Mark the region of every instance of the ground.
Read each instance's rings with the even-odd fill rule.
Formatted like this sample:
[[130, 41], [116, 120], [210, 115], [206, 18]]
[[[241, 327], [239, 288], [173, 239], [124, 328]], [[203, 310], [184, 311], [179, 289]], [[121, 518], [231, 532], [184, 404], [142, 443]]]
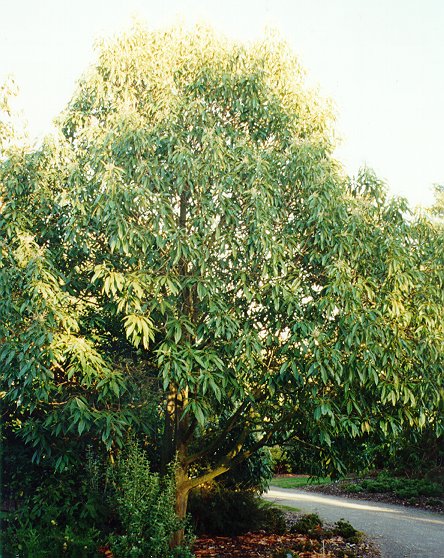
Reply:
[[[296, 534], [287, 534], [281, 535], [258, 532], [236, 537], [201, 537], [196, 541], [195, 548], [196, 558], [293, 558], [315, 558], [319, 557], [332, 558], [380, 558], [380, 552], [375, 545], [365, 538], [359, 543], [350, 543], [339, 537], [322, 538], [318, 537], [311, 538], [307, 536]], [[321, 493], [337, 497], [358, 498], [383, 503], [396, 504], [411, 508], [432, 511], [439, 514], [444, 512], [444, 502], [440, 499], [424, 497], [419, 497], [412, 499], [401, 498], [392, 494], [362, 492], [355, 494], [348, 492], [347, 488], [353, 480], [349, 480], [323, 484], [312, 484], [301, 486], [304, 490]], [[288, 528], [297, 520], [301, 513], [285, 511]], [[287, 475], [294, 478], [303, 476]]]
[[[196, 542], [194, 548], [196, 558], [308, 558], [315, 558], [319, 557], [332, 558], [343, 558], [347, 557], [360, 558], [379, 558], [380, 554], [377, 548], [365, 538], [359, 543], [346, 542], [342, 537], [334, 536], [324, 538], [320, 537], [310, 537], [298, 534], [287, 534], [279, 535], [260, 532], [258, 533], [250, 533], [236, 537], [200, 537]], [[301, 514], [287, 511], [285, 513], [288, 527], [294, 524]]]
[[327, 495], [303, 489], [273, 488], [264, 496], [268, 501], [287, 506], [295, 507], [309, 514], [315, 513], [325, 520], [333, 523], [345, 518], [357, 529], [366, 533], [379, 547], [384, 558], [436, 558], [443, 555], [444, 541], [444, 515], [414, 508], [379, 502], [373, 502], [356, 498], [346, 498], [335, 495]]

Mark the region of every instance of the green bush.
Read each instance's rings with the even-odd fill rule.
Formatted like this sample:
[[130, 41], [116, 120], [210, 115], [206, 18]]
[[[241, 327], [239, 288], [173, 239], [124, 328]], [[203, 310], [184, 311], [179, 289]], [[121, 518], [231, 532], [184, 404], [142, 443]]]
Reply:
[[130, 443], [125, 454], [119, 457], [116, 463], [110, 470], [110, 478], [114, 489], [111, 499], [115, 506], [120, 523], [120, 527], [109, 539], [111, 550], [116, 558], [168, 558], [174, 556], [186, 555], [187, 549], [179, 549], [174, 552], [168, 547], [174, 531], [182, 527], [175, 514], [175, 486], [173, 473], [162, 479], [158, 473], [150, 472], [150, 463], [139, 445], [135, 443]]
[[360, 484], [348, 484], [345, 488], [346, 492], [351, 493], [359, 493], [363, 491], [363, 486]]
[[2, 544], [6, 555], [22, 558], [51, 558], [55, 556], [69, 556], [73, 558], [95, 558], [100, 541], [99, 526], [106, 524], [107, 510], [103, 503], [103, 496], [94, 488], [90, 471], [91, 458], [85, 455], [85, 465], [71, 466], [61, 473], [56, 473], [48, 467], [32, 465], [29, 461], [24, 463], [19, 469], [22, 481], [8, 471], [8, 478], [11, 483], [9, 487], [9, 512], [3, 517]]
[[210, 488], [201, 488], [196, 490], [190, 495], [189, 508], [197, 534], [236, 536], [251, 531], [263, 530], [275, 533], [284, 533], [286, 529], [285, 517], [282, 511], [265, 502], [256, 494], [250, 491], [234, 491], [215, 485]]
[[275, 475], [283, 474], [287, 474], [292, 472], [292, 466], [288, 457], [285, 450], [279, 446], [273, 446], [270, 450], [273, 466], [273, 471]]
[[437, 436], [436, 429], [433, 424], [430, 424], [420, 431], [412, 429], [407, 429], [393, 438], [385, 438], [383, 443], [378, 444], [374, 444], [374, 466], [381, 468], [385, 468], [393, 472], [393, 474], [406, 476], [410, 477], [414, 476], [433, 475], [436, 470], [441, 476], [444, 465], [444, 438], [443, 434]]
[[[366, 479], [361, 482], [361, 486], [363, 490], [373, 493], [392, 493], [399, 497], [408, 499], [420, 496], [439, 496], [443, 494], [443, 484], [426, 479], [413, 479], [393, 477], [385, 473], [380, 473], [376, 479]], [[349, 486], [348, 491], [353, 491]]]
[[400, 489], [397, 489], [393, 491], [395, 495], [401, 498], [406, 499], [414, 499], [418, 497], [419, 495], [418, 490], [412, 487], [408, 488]]
[[33, 465], [28, 449], [15, 443], [14, 453], [8, 453], [4, 460], [3, 492], [6, 496], [3, 502], [6, 511], [2, 518], [1, 543], [5, 558], [49, 558], [65, 556], [71, 558], [99, 558], [99, 548], [109, 546], [116, 558], [146, 557], [151, 558], [186, 558], [190, 556], [189, 548], [170, 550], [169, 543], [172, 533], [181, 525], [174, 514], [174, 502], [175, 490], [172, 475], [163, 480], [156, 474], [150, 472], [149, 463], [144, 453], [136, 444], [130, 444], [127, 452], [117, 459], [115, 466], [106, 465], [107, 457], [94, 454], [92, 450], [79, 451], [78, 463], [67, 466], [63, 472], [56, 472], [47, 464]]
[[418, 490], [421, 495], [428, 496], [441, 496], [444, 492], [444, 488], [442, 484], [425, 479], [418, 480]]
[[429, 498], [427, 501], [427, 505], [434, 507], [440, 507], [444, 506], [444, 501], [440, 499], [434, 498]]
[[359, 543], [362, 539], [362, 534], [357, 530], [347, 521], [342, 518], [335, 523], [333, 529], [334, 534], [343, 538], [347, 541], [353, 543]]
[[318, 514], [306, 514], [301, 517], [298, 520], [292, 527], [290, 532], [297, 533], [307, 535], [316, 535], [323, 526], [323, 522]]

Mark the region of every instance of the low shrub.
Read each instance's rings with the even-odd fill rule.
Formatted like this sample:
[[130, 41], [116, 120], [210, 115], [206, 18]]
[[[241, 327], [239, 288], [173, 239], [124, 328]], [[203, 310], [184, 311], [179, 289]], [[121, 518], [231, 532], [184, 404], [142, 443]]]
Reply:
[[242, 490], [234, 491], [215, 485], [211, 487], [201, 488], [194, 491], [190, 495], [188, 508], [197, 534], [235, 536], [248, 532], [262, 530], [279, 534], [286, 532], [286, 525], [284, 513], [263, 500], [254, 492]]
[[440, 499], [434, 498], [429, 498], [427, 501], [427, 505], [434, 507], [440, 507], [444, 506], [444, 501]]
[[341, 519], [335, 523], [332, 529], [324, 529], [322, 521], [318, 514], [306, 514], [299, 518], [297, 522], [291, 527], [291, 532], [305, 535], [313, 539], [321, 540], [332, 536], [333, 535], [340, 536], [350, 543], [359, 543], [362, 539], [362, 534], [353, 527], [348, 521]]
[[[413, 487], [409, 487], [411, 488], [396, 489], [392, 491], [396, 496], [400, 498], [409, 500], [410, 499], [414, 499], [418, 497], [419, 493], [417, 489]], [[390, 490], [386, 492], [392, 492]]]
[[359, 543], [362, 539], [362, 534], [357, 530], [347, 521], [342, 518], [335, 523], [333, 529], [333, 534], [340, 536], [349, 542], [354, 543]]
[[[432, 497], [442, 495], [444, 488], [442, 484], [428, 479], [413, 479], [393, 477], [381, 472], [376, 479], [367, 479], [362, 481], [360, 485], [363, 490], [373, 493], [392, 493], [401, 498], [409, 499], [410, 498], [416, 498], [420, 496], [428, 496]], [[349, 487], [348, 491], [352, 492], [354, 490]]]
[[320, 517], [316, 514], [306, 514], [301, 517], [298, 520], [291, 528], [291, 533], [296, 533], [313, 536], [317, 535], [323, 526], [323, 522]]
[[444, 492], [444, 487], [442, 483], [434, 482], [427, 479], [420, 479], [418, 482], [418, 490], [420, 495], [429, 496], [441, 496]]
[[361, 484], [349, 484], [345, 486], [346, 493], [347, 492], [352, 494], [355, 493], [359, 493], [363, 491], [364, 490]]

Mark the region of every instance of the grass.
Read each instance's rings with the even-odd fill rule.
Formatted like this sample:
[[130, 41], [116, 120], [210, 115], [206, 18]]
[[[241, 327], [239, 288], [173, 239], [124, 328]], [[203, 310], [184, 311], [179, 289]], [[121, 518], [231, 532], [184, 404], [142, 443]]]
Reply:
[[282, 488], [299, 488], [311, 484], [329, 484], [332, 480], [328, 477], [321, 477], [317, 478], [309, 477], [301, 477], [274, 477], [271, 482], [271, 486]]

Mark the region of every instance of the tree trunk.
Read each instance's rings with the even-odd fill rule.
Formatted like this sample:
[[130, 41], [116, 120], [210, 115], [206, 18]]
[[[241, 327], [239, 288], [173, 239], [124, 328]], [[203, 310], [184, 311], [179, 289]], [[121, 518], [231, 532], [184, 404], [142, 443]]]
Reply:
[[[176, 500], [175, 509], [177, 517], [183, 522], [186, 518], [188, 499], [190, 488], [187, 482], [189, 479], [186, 471], [178, 464], [176, 472]], [[184, 528], [182, 527], [174, 533], [171, 540], [171, 546], [172, 548], [183, 545], [184, 539]]]
[[[170, 385], [170, 393], [174, 394], [174, 398], [170, 397], [167, 403], [166, 416], [166, 425], [164, 437], [171, 440], [170, 452], [174, 449], [174, 454], [170, 455], [169, 459], [177, 458], [175, 476], [176, 474], [176, 502], [175, 507], [176, 515], [183, 525], [186, 517], [189, 492], [191, 488], [188, 476], [188, 467], [184, 465], [182, 458], [186, 455], [187, 433], [190, 420], [189, 415], [183, 416], [184, 411], [188, 403], [188, 388], [180, 390], [176, 387], [172, 390]], [[187, 213], [189, 193], [188, 184], [181, 192], [179, 212], [178, 225], [185, 235], [187, 225]], [[183, 314], [193, 322], [193, 306], [192, 292], [189, 287], [182, 286]], [[171, 547], [183, 546], [184, 539], [184, 526], [174, 533], [171, 540]], [[187, 262], [182, 255], [178, 264], [178, 274], [184, 282], [188, 274]], [[190, 342], [190, 334], [186, 331], [183, 338]]]
[[176, 451], [176, 431], [177, 409], [176, 410], [177, 403], [176, 399], [177, 395], [177, 391], [174, 385], [170, 384], [168, 390], [165, 408], [164, 429], [161, 446], [161, 473], [163, 476], [167, 474], [169, 466], [175, 457]]

